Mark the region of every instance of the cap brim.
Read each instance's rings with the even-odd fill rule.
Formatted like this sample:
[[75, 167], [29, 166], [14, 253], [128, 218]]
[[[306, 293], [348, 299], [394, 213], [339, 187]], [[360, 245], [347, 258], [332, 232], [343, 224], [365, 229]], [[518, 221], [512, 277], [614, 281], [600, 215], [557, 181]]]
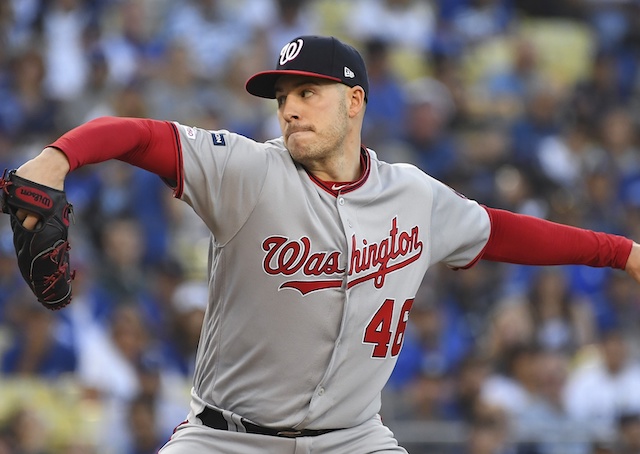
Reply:
[[248, 79], [245, 86], [246, 90], [251, 94], [258, 97], [273, 99], [275, 98], [275, 86], [277, 79], [284, 75], [294, 75], [312, 77], [341, 82], [341, 79], [321, 74], [306, 71], [292, 70], [271, 70], [257, 73]]

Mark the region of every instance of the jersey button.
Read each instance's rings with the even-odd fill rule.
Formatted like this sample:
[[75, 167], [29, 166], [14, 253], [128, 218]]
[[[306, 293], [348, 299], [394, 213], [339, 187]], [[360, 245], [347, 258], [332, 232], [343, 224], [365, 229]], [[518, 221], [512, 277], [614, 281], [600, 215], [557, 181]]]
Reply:
[[325, 390], [323, 389], [325, 388], [320, 388], [318, 391], [318, 395], [320, 396], [324, 395]]
[[341, 205], [341, 206], [345, 204], [345, 202], [344, 198], [340, 197], [338, 200], [339, 205]]

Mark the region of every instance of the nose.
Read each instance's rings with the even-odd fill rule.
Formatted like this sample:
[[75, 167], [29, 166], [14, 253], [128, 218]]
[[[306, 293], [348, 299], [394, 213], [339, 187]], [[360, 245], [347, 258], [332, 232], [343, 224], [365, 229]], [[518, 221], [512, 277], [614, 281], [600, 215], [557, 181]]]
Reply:
[[285, 96], [281, 101], [280, 109], [283, 117], [287, 122], [300, 119], [298, 107], [294, 97], [289, 96]]

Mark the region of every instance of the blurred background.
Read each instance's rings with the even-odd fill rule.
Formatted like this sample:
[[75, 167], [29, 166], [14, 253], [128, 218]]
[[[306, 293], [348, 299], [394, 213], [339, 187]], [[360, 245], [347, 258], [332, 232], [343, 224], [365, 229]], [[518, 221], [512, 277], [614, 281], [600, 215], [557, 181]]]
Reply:
[[[278, 135], [274, 103], [244, 93], [244, 82], [253, 72], [273, 67], [281, 46], [299, 34], [331, 34], [359, 47], [367, 61], [371, 85], [363, 142], [389, 162], [410, 162], [482, 204], [640, 240], [640, 156], [638, 130], [640, 102], [640, 1], [627, 0], [1, 0], [0, 5], [0, 165], [13, 169], [66, 131], [101, 114], [165, 119], [210, 129], [225, 128], [261, 140]], [[153, 175], [115, 161], [80, 169], [69, 176], [65, 187], [77, 218], [71, 231], [72, 265], [77, 271], [74, 302], [59, 314], [43, 310], [27, 290], [15, 262], [8, 217], [0, 217], [0, 454], [153, 454], [186, 415], [194, 354], [205, 304], [207, 232], [196, 217]], [[468, 271], [432, 268], [417, 296], [398, 365], [384, 393], [382, 416], [411, 454], [637, 454], [640, 450], [640, 288], [620, 271], [582, 267], [537, 268], [481, 262]]]

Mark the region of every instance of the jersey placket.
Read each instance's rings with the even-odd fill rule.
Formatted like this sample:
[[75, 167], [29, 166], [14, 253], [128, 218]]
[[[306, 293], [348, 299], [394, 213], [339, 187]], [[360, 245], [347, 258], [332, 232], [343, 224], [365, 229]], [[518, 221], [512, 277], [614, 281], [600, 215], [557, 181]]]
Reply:
[[314, 420], [316, 416], [314, 413], [316, 409], [326, 409], [326, 405], [322, 399], [331, 398], [332, 393], [326, 388], [326, 384], [332, 381], [332, 376], [336, 362], [342, 360], [339, 358], [341, 350], [343, 338], [349, 312], [349, 296], [350, 292], [347, 286], [352, 252], [348, 240], [353, 235], [355, 222], [352, 219], [354, 214], [350, 209], [349, 202], [339, 190], [335, 200], [338, 215], [341, 221], [347, 247], [346, 254], [347, 259], [343, 283], [344, 297], [343, 311], [340, 329], [335, 342], [334, 348], [330, 362], [326, 372], [322, 379], [318, 384], [310, 403], [309, 410], [306, 420], [307, 423]]

